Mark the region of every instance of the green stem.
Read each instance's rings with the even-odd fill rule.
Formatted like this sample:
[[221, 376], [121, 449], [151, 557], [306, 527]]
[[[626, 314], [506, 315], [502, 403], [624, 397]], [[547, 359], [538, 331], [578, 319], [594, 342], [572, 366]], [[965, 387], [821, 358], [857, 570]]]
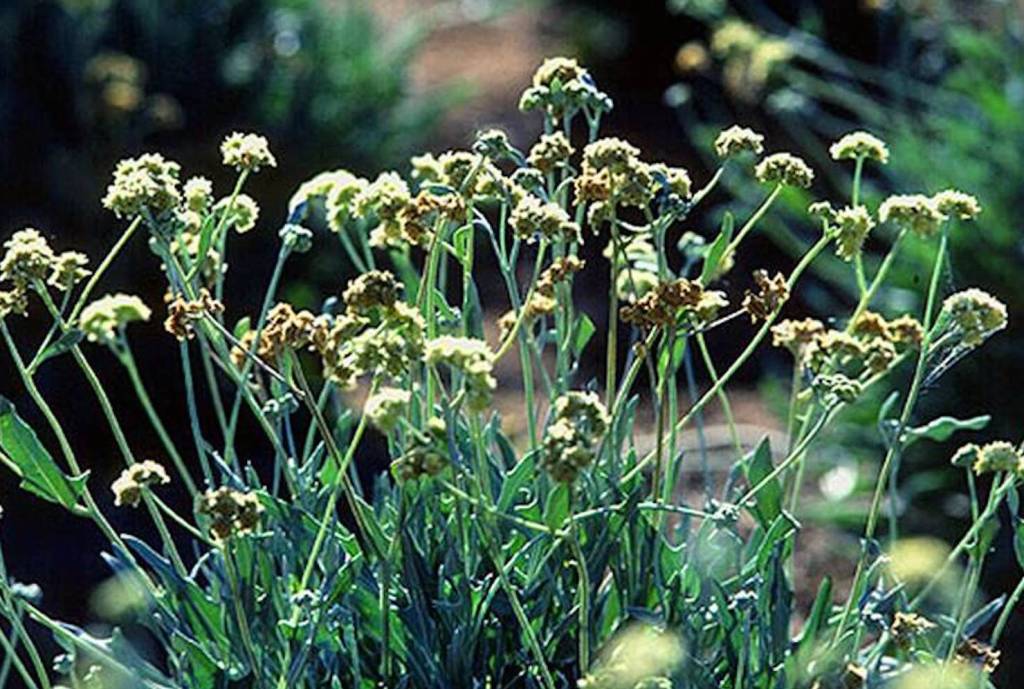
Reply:
[[[928, 356], [933, 335], [931, 325], [938, 294], [938, 285], [944, 263], [948, 239], [948, 225], [943, 227], [936, 258], [931, 276], [923, 320], [924, 334], [910, 388], [899, 419], [895, 436], [888, 449], [882, 464], [876, 484], [864, 534], [865, 541], [872, 540], [877, 527], [883, 494], [887, 488], [889, 471], [897, 460], [902, 447], [900, 437], [909, 422], [918, 398], [925, 371]], [[849, 596], [840, 618], [832, 643], [833, 647], [837, 644], [843, 633], [854, 604], [857, 599], [866, 569], [866, 548], [859, 558]], [[894, 519], [896, 515], [890, 514], [890, 519]]]
[[125, 339], [122, 346], [113, 350], [118, 359], [125, 368], [132, 383], [133, 388], [154, 430], [158, 436], [165, 450], [171, 458], [190, 495], [194, 497], [197, 492], [197, 488], [184, 461], [154, 407], [143, 382], [129, 344]]
[[[747, 346], [719, 379], [705, 393], [675, 425], [676, 433], [682, 432], [685, 427], [742, 367], [753, 354], [770, 331], [781, 310], [781, 304], [765, 321]], [[829, 237], [824, 236], [811, 247], [793, 270], [787, 282], [787, 287], [791, 291], [799, 278], [830, 241]], [[637, 462], [623, 477], [623, 484], [634, 478], [654, 459], [654, 453], [650, 452]]]
[[90, 277], [66, 321], [70, 323], [76, 322], [77, 318], [93, 290], [121, 250], [125, 246], [142, 222], [141, 215], [132, 221], [105, 257], [97, 269]]

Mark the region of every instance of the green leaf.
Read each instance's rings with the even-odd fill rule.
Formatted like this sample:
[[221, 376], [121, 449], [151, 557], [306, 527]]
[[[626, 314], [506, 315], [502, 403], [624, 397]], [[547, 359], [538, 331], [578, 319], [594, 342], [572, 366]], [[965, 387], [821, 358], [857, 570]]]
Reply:
[[80, 330], [74, 328], [63, 333], [57, 340], [53, 342], [41, 352], [34, 362], [31, 368], [33, 372], [38, 369], [43, 362], [51, 358], [65, 353], [84, 339], [84, 333]]
[[509, 509], [520, 496], [522, 490], [532, 484], [536, 478], [535, 454], [531, 453], [524, 456], [515, 467], [506, 473], [497, 502], [498, 509], [503, 512]]
[[570, 508], [570, 490], [568, 484], [563, 483], [559, 483], [549, 494], [545, 505], [544, 514], [544, 520], [547, 525], [553, 529], [561, 528], [565, 522], [569, 514]]
[[249, 316], [244, 316], [237, 322], [233, 329], [233, 335], [237, 340], [242, 340], [247, 333], [251, 330], [251, 320]]
[[963, 420], [948, 416], [939, 417], [924, 425], [907, 429], [903, 435], [904, 448], [921, 439], [927, 439], [939, 442], [943, 442], [950, 438], [954, 432], [964, 430], [978, 431], [984, 429], [992, 419], [990, 415], [982, 415]]
[[0, 447], [5, 455], [2, 460], [21, 478], [21, 487], [49, 501], [74, 509], [85, 488], [88, 472], [76, 477], [71, 477], [64, 474], [39, 440], [35, 432], [18, 416], [12, 403], [0, 396]]
[[585, 314], [581, 314], [576, 323], [572, 345], [574, 355], [578, 358], [594, 334], [596, 329], [591, 319]]
[[1023, 570], [1024, 568], [1024, 519], [1018, 518], [1015, 523], [1014, 544], [1014, 550], [1018, 563]]
[[[761, 525], [766, 529], [773, 524], [782, 511], [783, 488], [777, 478], [764, 485], [755, 496], [755, 502], [754, 513]], [[758, 485], [775, 469], [772, 463], [769, 439], [766, 435], [754, 450], [744, 458], [743, 465], [747, 480], [751, 488]]]
[[714, 277], [727, 247], [732, 239], [734, 227], [734, 218], [730, 212], [725, 212], [720, 232], [708, 250], [699, 280], [702, 285], [707, 285]]
[[457, 230], [452, 236], [452, 244], [457, 258], [463, 266], [468, 265], [469, 253], [469, 246], [473, 236], [471, 225], [464, 225]]
[[818, 592], [806, 622], [803, 628], [799, 642], [801, 649], [805, 647], [812, 648], [822, 626], [826, 623], [832, 605], [831, 595], [832, 591], [832, 580], [827, 575], [821, 582]]

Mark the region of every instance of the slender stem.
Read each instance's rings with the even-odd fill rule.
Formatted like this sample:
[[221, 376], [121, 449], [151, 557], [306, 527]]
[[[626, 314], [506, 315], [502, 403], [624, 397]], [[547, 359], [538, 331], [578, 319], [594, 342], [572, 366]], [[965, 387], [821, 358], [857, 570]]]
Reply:
[[777, 184], [758, 207], [728, 245], [724, 251], [720, 260], [720, 265], [736, 252], [741, 243], [756, 226], [757, 223], [762, 219], [781, 192], [783, 188], [783, 184]]
[[1024, 578], [1022, 578], [1014, 589], [1000, 613], [993, 630], [990, 640], [990, 645], [996, 647], [1009, 620], [1015, 608], [1024, 593]]
[[[948, 238], [948, 225], [944, 225], [931, 276], [923, 319], [924, 334], [911, 384], [897, 426], [895, 436], [887, 451], [879, 472], [869, 512], [864, 534], [865, 543], [874, 537], [881, 508], [882, 497], [887, 487], [888, 476], [902, 449], [901, 436], [913, 413], [921, 388], [933, 334], [931, 325], [938, 294], [938, 285], [944, 262]], [[866, 570], [866, 548], [859, 558], [851, 588], [832, 642], [833, 647], [837, 644], [843, 633], [854, 604], [860, 594], [859, 590]], [[890, 513], [891, 520], [896, 517]]]
[[115, 355], [125, 368], [132, 383], [133, 388], [154, 430], [158, 436], [165, 450], [171, 458], [190, 495], [195, 496], [197, 488], [185, 463], [154, 407], [151, 399], [145, 387], [129, 344], [125, 339], [122, 347], [114, 348]]
[[[588, 671], [590, 664], [590, 654], [591, 640], [590, 609], [591, 587], [586, 558], [580, 544], [579, 535], [580, 526], [576, 519], [571, 518], [567, 533], [567, 538], [574, 558], [579, 580], [578, 643], [578, 663], [581, 676]], [[569, 499], [575, 504], [574, 495]], [[575, 492], [571, 486], [570, 491]]]
[[610, 274], [608, 322], [608, 328], [606, 350], [605, 402], [607, 407], [611, 407], [616, 398], [617, 352], [618, 330], [618, 266], [619, 246], [618, 223], [614, 214], [610, 221], [611, 233], [611, 240], [613, 249], [609, 268]]
[[121, 250], [125, 246], [142, 222], [142, 218], [138, 215], [128, 226], [87, 282], [67, 319], [68, 323], [74, 323], [88, 299], [91, 293]]

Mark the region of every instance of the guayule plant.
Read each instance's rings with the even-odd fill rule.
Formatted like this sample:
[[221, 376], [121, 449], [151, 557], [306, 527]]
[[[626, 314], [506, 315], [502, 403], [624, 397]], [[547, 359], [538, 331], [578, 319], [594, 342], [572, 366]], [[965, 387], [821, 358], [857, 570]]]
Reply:
[[[966, 445], [952, 458], [968, 482], [972, 520], [956, 546], [898, 535], [893, 469], [908, 446], [983, 427], [985, 419], [916, 418], [921, 389], [1007, 324], [1006, 309], [978, 288], [942, 295], [948, 238], [981, 212], [976, 199], [959, 191], [891, 197], [875, 210], [860, 203], [860, 178], [890, 155], [884, 143], [866, 132], [848, 134], [831, 151], [856, 169], [851, 197], [837, 205], [817, 201], [806, 251], [788, 273], [757, 270], [742, 295], [714, 288], [785, 188], [812, 186], [813, 170], [788, 152], [764, 155], [764, 137], [740, 126], [723, 131], [715, 143], [722, 167], [699, 189], [685, 170], [645, 160], [633, 144], [599, 135], [612, 102], [574, 60], [545, 61], [522, 98], [522, 109], [542, 115], [545, 133], [524, 153], [498, 131], [481, 132], [470, 150], [413, 158], [411, 179], [388, 171], [369, 181], [342, 170], [320, 174], [297, 190], [279, 234], [280, 252], [258, 313], [232, 313], [224, 295], [229, 247], [258, 224], [259, 206], [242, 191], [249, 177], [277, 163], [264, 137], [233, 133], [222, 144], [224, 163], [239, 173], [228, 195], [218, 198], [209, 179], [183, 179], [178, 165], [154, 153], [119, 163], [103, 203], [128, 226], [95, 270], [80, 252], [57, 253], [36, 229], [16, 231], [4, 245], [1, 334], [22, 385], [46, 422], [46, 443], [5, 399], [0, 405], [1, 458], [26, 490], [95, 523], [109, 541], [117, 592], [161, 652], [143, 657], [116, 631], [104, 639], [50, 618], [33, 589], [0, 573], [5, 669], [31, 687], [50, 687], [51, 667], [74, 686], [217, 687], [582, 687], [791, 688], [985, 686], [998, 660], [997, 642], [1021, 593], [978, 605], [978, 580], [1004, 508], [1017, 519], [1021, 448], [1003, 440]], [[795, 610], [792, 573], [804, 474], [830, 424], [872, 387], [893, 391], [878, 417], [884, 452], [848, 593], [823, 578], [809, 610]], [[153, 319], [150, 307], [131, 294], [96, 295], [105, 272], [126, 244], [146, 237], [167, 285], [165, 331], [179, 349], [190, 437], [173, 437], [156, 411], [132, 352], [131, 334]], [[71, 439], [34, 382], [41, 367], [56, 356], [72, 356], [93, 391], [126, 466], [112, 486], [116, 510], [137, 509], [154, 521], [158, 544], [114, 531]], [[793, 354], [794, 370], [785, 447], [745, 447], [732, 421], [727, 384], [768, 339]], [[288, 257], [312, 248], [342, 251], [359, 273], [316, 313], [276, 299]], [[825, 250], [849, 262], [859, 297], [853, 309], [826, 322], [782, 312], [805, 270]], [[726, 166], [750, 167], [765, 199], [738, 228], [730, 214], [706, 243], [680, 228], [694, 207], [713, 192]], [[923, 312], [890, 317], [870, 308], [908, 234], [935, 246]], [[732, 430], [734, 461], [724, 482], [705, 475], [706, 494], [688, 499], [680, 480], [707, 467], [699, 452], [684, 451], [681, 433], [710, 403], [721, 404]], [[92, 364], [106, 350], [123, 366], [165, 455], [138, 457]], [[610, 277], [604, 375], [584, 380], [579, 362], [602, 351], [595, 327], [573, 300], [594, 270]], [[505, 358], [519, 358], [525, 432], [507, 436], [493, 399], [499, 383], [494, 366]], [[508, 310], [487, 339], [476, 281], [497, 276], [507, 292]], [[368, 485], [357, 473], [368, 432], [386, 437], [392, 472]], [[748, 321], [747, 344], [735, 361], [715, 364], [714, 330], [734, 318]], [[685, 357], [694, 350], [707, 369], [708, 387], [688, 402], [676, 390]], [[888, 256], [871, 275], [860, 258], [864, 238], [883, 229], [895, 233]], [[30, 311], [53, 322], [42, 342], [22, 343], [17, 319]], [[265, 445], [259, 456], [239, 456], [239, 423], [251, 416]], [[51, 664], [39, 651], [38, 633], [50, 633], [65, 651]], [[636, 431], [641, 396], [654, 408], [654, 436]], [[579, 253], [583, 242], [600, 242], [604, 258], [588, 266]], [[193, 502], [175, 506], [165, 490], [178, 482]], [[618, 353], [619, 335], [628, 331], [632, 347]], [[216, 414], [199, 413], [206, 397]]]

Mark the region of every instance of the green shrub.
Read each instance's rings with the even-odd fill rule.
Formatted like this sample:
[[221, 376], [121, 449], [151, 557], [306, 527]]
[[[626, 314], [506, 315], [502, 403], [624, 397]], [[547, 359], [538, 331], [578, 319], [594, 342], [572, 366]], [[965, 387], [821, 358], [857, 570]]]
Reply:
[[[218, 687], [359, 686], [725, 687], [984, 686], [999, 657], [994, 648], [1019, 595], [978, 604], [978, 579], [1003, 508], [1016, 515], [1022, 450], [1005, 441], [966, 445], [952, 460], [968, 477], [973, 518], [957, 546], [899, 536], [895, 515], [884, 508], [893, 468], [907, 446], [981, 428], [985, 421], [914, 417], [922, 386], [1006, 325], [1005, 306], [977, 288], [943, 296], [939, 284], [950, 240], [980, 209], [962, 192], [890, 197], [876, 210], [861, 205], [859, 180], [889, 156], [885, 143], [856, 132], [836, 143], [836, 158], [851, 158], [857, 177], [847, 206], [812, 205], [817, 229], [788, 273], [757, 270], [742, 296], [713, 289], [786, 187], [810, 188], [815, 172], [796, 155], [764, 152], [764, 136], [736, 126], [719, 135], [720, 171], [698, 188], [685, 170], [645, 161], [631, 143], [599, 135], [611, 101], [575, 61], [558, 58], [542, 64], [520, 103], [543, 116], [545, 134], [524, 153], [496, 130], [479, 134], [471, 150], [414, 158], [411, 181], [392, 171], [367, 180], [342, 170], [321, 174], [298, 189], [278, 236], [281, 249], [258, 314], [227, 314], [225, 277], [253, 278], [256, 266], [226, 266], [231, 244], [262, 235], [256, 202], [242, 191], [252, 174], [272, 174], [277, 161], [263, 136], [235, 133], [222, 144], [223, 162], [239, 172], [231, 191], [218, 201], [210, 181], [182, 177], [179, 165], [153, 153], [119, 163], [103, 203], [128, 226], [92, 273], [81, 253], [57, 253], [37, 230], [19, 230], [4, 244], [1, 334], [19, 378], [57, 441], [58, 460], [7, 400], [0, 405], [0, 442], [4, 463], [33, 494], [94, 522], [110, 542], [116, 581], [106, 594], [125, 618], [148, 628], [162, 653], [142, 658], [116, 630], [107, 638], [55, 621], [41, 608], [34, 590], [0, 575], [0, 608], [10, 625], [1, 639], [14, 672], [30, 687], [50, 686], [34, 635], [49, 631], [67, 652], [54, 665], [75, 686]], [[893, 391], [877, 422], [885, 448], [849, 593], [839, 594], [824, 577], [808, 610], [796, 609], [793, 586], [803, 474], [829, 427], [871, 389]], [[796, 360], [785, 447], [743, 447], [735, 427], [730, 470], [724, 482], [705, 474], [703, 498], [689, 495], [681, 479], [707, 470], [707, 458], [683, 449], [682, 433], [708, 404], [720, 404], [731, 420], [728, 384], [769, 336]], [[146, 392], [157, 373], [136, 368], [131, 336], [154, 315], [133, 295], [93, 296], [122, 247], [146, 235], [168, 289], [166, 327], [179, 349], [192, 437], [171, 438]], [[117, 508], [143, 510], [158, 529], [159, 546], [113, 529], [81, 457], [34, 381], [41, 366], [72, 356], [93, 391], [127, 466], [112, 487]], [[881, 315], [869, 309], [891, 263], [872, 271], [862, 265], [860, 244], [876, 223], [929, 241], [934, 257], [922, 314]], [[320, 252], [338, 247], [362, 273], [317, 312], [275, 301], [284, 264], [315, 245]], [[818, 257], [833, 250], [855, 267], [857, 307], [830, 320], [779, 319], [801, 277]], [[690, 210], [714, 192], [726, 166], [743, 175], [757, 157], [746, 183], [763, 195], [759, 208], [737, 228], [730, 214], [707, 244], [674, 241]], [[123, 365], [167, 455], [159, 461], [137, 457], [89, 360], [105, 350]], [[600, 381], [579, 379], [580, 360], [600, 350], [593, 323], [572, 300], [598, 270], [609, 274], [606, 372]], [[495, 408], [499, 361], [519, 356], [524, 436], [510, 439]], [[488, 343], [476, 283], [494, 277], [481, 256], [492, 254], [511, 307]], [[684, 353], [692, 347], [706, 365], [712, 384], [690, 404], [679, 400], [676, 384]], [[369, 433], [386, 437], [393, 475], [363, 483], [357, 472]], [[715, 363], [714, 330], [735, 318], [749, 321], [747, 345], [734, 361]], [[30, 310], [54, 323], [42, 343], [22, 343], [17, 319]], [[241, 457], [237, 449], [241, 424], [249, 418], [266, 445], [262, 456]], [[607, 261], [586, 267], [579, 251], [583, 241], [607, 244]], [[165, 500], [172, 481], [189, 492], [193, 504], [182, 509]], [[655, 409], [653, 435], [636, 419], [643, 396]], [[633, 345], [621, 366], [617, 335], [627, 330]], [[892, 374], [909, 370], [909, 389], [898, 389]], [[893, 538], [880, 539], [879, 526], [887, 518]]]

